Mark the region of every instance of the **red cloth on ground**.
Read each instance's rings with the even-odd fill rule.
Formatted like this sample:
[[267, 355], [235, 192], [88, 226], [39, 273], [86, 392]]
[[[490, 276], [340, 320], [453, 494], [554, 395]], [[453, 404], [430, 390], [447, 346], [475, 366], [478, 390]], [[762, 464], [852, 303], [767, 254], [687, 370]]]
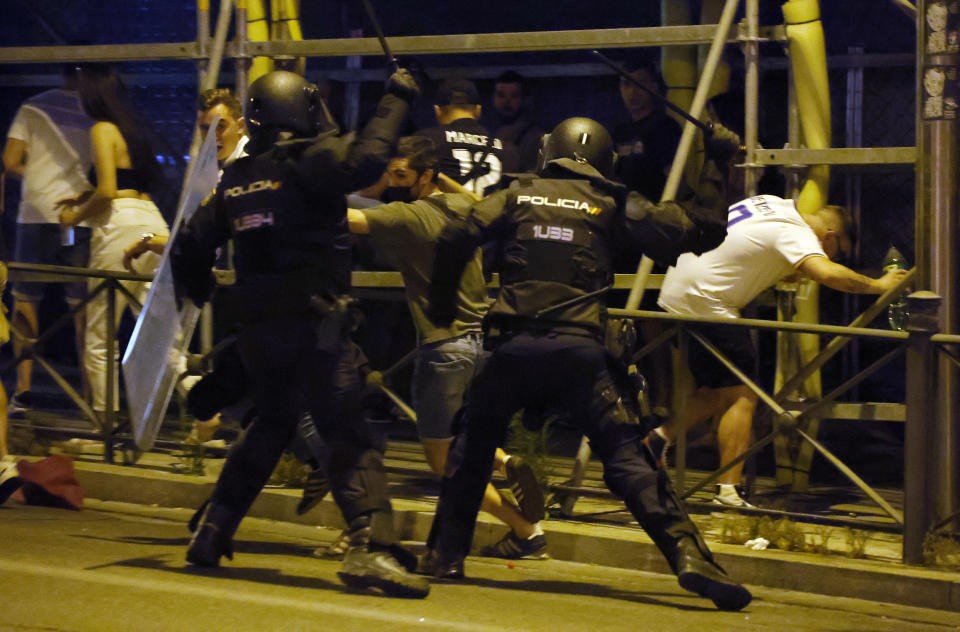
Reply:
[[22, 486], [13, 497], [28, 504], [50, 506], [76, 510], [83, 509], [83, 490], [75, 476], [72, 459], [57, 455], [53, 455], [34, 463], [24, 460], [17, 462], [18, 472], [23, 481]]

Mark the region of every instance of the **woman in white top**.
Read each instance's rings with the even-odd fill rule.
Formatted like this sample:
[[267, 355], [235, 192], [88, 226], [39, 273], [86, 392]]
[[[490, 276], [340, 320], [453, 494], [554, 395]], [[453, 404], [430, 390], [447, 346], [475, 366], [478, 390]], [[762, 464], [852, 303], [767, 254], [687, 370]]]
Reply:
[[[119, 76], [109, 67], [97, 66], [82, 69], [78, 86], [84, 110], [97, 123], [90, 129], [94, 167], [91, 182], [97, 188], [82, 197], [62, 201], [61, 225], [65, 230], [85, 221], [92, 229], [89, 268], [122, 271], [123, 250], [132, 241], [145, 234], [168, 235], [168, 227], [150, 196], [162, 187], [162, 175], [145, 126], [138, 115]], [[93, 409], [101, 412], [106, 410], [107, 293], [102, 291], [87, 306], [87, 328], [84, 364], [91, 387]], [[138, 260], [137, 272], [152, 275], [160, 259], [151, 254]], [[141, 303], [146, 296], [148, 283], [128, 281], [122, 283]], [[119, 291], [116, 295], [116, 314], [118, 322], [127, 304], [127, 298]], [[100, 283], [100, 279], [90, 279], [88, 290], [92, 292]], [[117, 408], [116, 384], [115, 380], [113, 404]]]

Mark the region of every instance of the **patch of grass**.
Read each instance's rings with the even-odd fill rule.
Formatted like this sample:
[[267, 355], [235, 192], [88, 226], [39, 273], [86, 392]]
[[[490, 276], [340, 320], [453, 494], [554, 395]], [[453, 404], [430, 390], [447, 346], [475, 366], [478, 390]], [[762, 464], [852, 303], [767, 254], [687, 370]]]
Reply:
[[923, 545], [923, 553], [925, 564], [955, 569], [960, 568], [960, 543], [956, 535], [943, 534], [935, 532], [931, 532], [926, 535]]
[[870, 537], [870, 533], [866, 531], [847, 527], [844, 530], [847, 546], [847, 556], [855, 559], [859, 559], [865, 557], [865, 551], [867, 543]]
[[550, 447], [550, 427], [554, 418], [547, 418], [539, 430], [533, 431], [526, 428], [522, 422], [522, 411], [515, 415], [510, 424], [510, 439], [505, 448], [507, 454], [519, 456], [531, 466], [541, 486], [546, 488], [552, 471], [547, 458]]
[[749, 540], [756, 538], [758, 522], [756, 518], [749, 516], [738, 514], [733, 514], [717, 513], [713, 515], [713, 519], [718, 522], [717, 529], [721, 542], [731, 544], [743, 544]]
[[[749, 540], [763, 538], [770, 542], [769, 546], [780, 550], [822, 554], [831, 554], [829, 544], [838, 533], [843, 535], [846, 540], [845, 554], [852, 558], [863, 558], [871, 535], [870, 531], [848, 528], [840, 528], [824, 525], [798, 523], [787, 518], [776, 520], [768, 516], [760, 517], [729, 513], [725, 514], [715, 513], [712, 517], [712, 526], [722, 543], [742, 545]], [[954, 559], [956, 563], [960, 563], [960, 544], [954, 542], [952, 547], [931, 540], [931, 555], [935, 555], [942, 559]], [[947, 551], [951, 551], [955, 557], [951, 558]]]
[[829, 554], [829, 543], [833, 536], [836, 532], [836, 528], [826, 525], [812, 525], [812, 533], [808, 533], [807, 548], [809, 552], [821, 554]]

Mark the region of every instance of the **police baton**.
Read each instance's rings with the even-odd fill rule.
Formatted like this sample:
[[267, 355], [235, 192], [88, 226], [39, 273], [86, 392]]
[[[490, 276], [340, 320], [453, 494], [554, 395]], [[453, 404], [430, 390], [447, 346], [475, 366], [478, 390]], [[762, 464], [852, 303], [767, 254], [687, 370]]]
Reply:
[[665, 97], [651, 90], [632, 77], [626, 70], [597, 50], [590, 51], [620, 76], [620, 77], [646, 92], [666, 107], [694, 125], [704, 133], [705, 137], [709, 138], [713, 133], [713, 127], [712, 123], [706, 123], [694, 117], [684, 110], [671, 102]]
[[395, 72], [399, 69], [399, 64], [397, 58], [392, 54], [370, 0], [362, 0], [365, 11], [370, 21], [388, 62], [392, 67], [392, 71]]
[[538, 311], [532, 316], [535, 320], [563, 309], [574, 306], [600, 296], [610, 290], [613, 286], [606, 286], [599, 289], [564, 301], [547, 307]]

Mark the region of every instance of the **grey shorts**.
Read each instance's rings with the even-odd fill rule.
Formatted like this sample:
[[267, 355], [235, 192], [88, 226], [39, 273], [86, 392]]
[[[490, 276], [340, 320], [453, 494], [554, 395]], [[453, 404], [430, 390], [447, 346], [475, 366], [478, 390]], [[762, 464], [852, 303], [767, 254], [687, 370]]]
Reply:
[[460, 337], [421, 346], [414, 369], [412, 389], [413, 408], [418, 418], [418, 429], [421, 439], [446, 439], [452, 436], [451, 426], [457, 411], [461, 408], [465, 394], [473, 377], [479, 370], [488, 354], [483, 349], [482, 336], [478, 334], [469, 334]]
[[[64, 266], [87, 267], [90, 249], [91, 229], [86, 227], [75, 227], [75, 246], [62, 246], [59, 224], [33, 223], [17, 223], [14, 261], [28, 263]], [[41, 301], [47, 288], [54, 284], [22, 281], [15, 283], [12, 290], [16, 299], [34, 303]], [[84, 298], [86, 290], [86, 280], [78, 276], [77, 282], [63, 284], [67, 303], [78, 303]]]

